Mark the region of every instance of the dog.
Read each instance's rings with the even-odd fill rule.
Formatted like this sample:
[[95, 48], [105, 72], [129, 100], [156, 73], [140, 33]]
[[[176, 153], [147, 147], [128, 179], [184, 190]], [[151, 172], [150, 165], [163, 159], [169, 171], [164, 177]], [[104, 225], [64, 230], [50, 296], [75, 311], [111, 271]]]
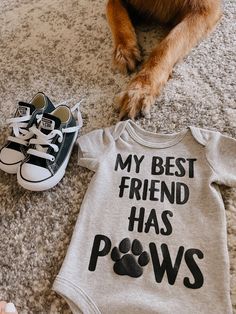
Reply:
[[143, 65], [141, 69], [128, 85], [125, 91], [121, 93], [118, 101], [118, 105], [120, 113], [120, 118], [128, 117], [134, 119], [140, 113], [146, 116], [150, 116], [150, 106], [155, 102], [155, 98], [159, 95], [171, 75], [174, 65], [186, 55], [198, 42], [212, 31], [222, 15], [221, 4], [221, 0], [108, 0], [106, 10], [107, 18], [111, 31], [114, 45], [113, 60], [114, 69], [115, 68], [122, 72], [133, 71], [141, 60], [141, 56], [133, 21], [131, 18], [131, 9], [134, 16], [138, 20], [143, 16], [147, 22], [156, 21], [162, 24], [172, 25], [171, 31], [154, 49], [151, 53], [148, 59]]

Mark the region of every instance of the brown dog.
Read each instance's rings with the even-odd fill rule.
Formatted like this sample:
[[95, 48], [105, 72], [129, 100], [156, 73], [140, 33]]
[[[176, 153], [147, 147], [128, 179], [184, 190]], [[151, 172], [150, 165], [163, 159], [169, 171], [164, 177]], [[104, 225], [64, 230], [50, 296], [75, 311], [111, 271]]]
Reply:
[[129, 15], [129, 7], [135, 9], [136, 15], [144, 15], [147, 20], [156, 20], [162, 23], [170, 23], [174, 26], [167, 36], [156, 46], [138, 74], [134, 78], [123, 93], [119, 100], [119, 105], [121, 117], [127, 116], [134, 119], [140, 111], [145, 115], [149, 115], [150, 106], [154, 103], [156, 96], [160, 94], [168, 79], [172, 72], [173, 66], [190, 51], [192, 47], [212, 30], [221, 16], [221, 5], [220, 0], [117, 0], [109, 0], [107, 6], [107, 17], [112, 33], [114, 45], [113, 65], [122, 72], [131, 71], [135, 69], [137, 62], [141, 60], [135, 30]]

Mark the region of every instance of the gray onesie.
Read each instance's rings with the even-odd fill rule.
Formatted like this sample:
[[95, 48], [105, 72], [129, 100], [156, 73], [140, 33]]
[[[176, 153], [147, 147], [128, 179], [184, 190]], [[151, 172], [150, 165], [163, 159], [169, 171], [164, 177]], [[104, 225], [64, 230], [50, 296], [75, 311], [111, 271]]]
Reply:
[[79, 138], [79, 164], [95, 172], [83, 201], [68, 251], [59, 274], [52, 288], [66, 299], [73, 313], [136, 314], [179, 314], [200, 313], [229, 314], [233, 312], [230, 298], [229, 273], [229, 260], [227, 248], [226, 222], [223, 202], [218, 185], [236, 186], [236, 140], [212, 131], [191, 127], [174, 134], [156, 134], [142, 129], [130, 119], [111, 127], [93, 131]]

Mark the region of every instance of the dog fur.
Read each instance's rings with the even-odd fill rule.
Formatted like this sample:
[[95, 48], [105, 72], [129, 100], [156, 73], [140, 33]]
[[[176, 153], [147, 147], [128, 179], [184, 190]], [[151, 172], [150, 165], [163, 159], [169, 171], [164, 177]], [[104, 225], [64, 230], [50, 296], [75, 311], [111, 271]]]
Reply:
[[136, 66], [141, 60], [141, 56], [133, 23], [130, 17], [130, 8], [134, 9], [136, 19], [144, 17], [147, 22], [153, 20], [157, 21], [163, 24], [170, 24], [174, 26], [169, 33], [153, 50], [147, 61], [143, 65], [141, 69], [128, 85], [125, 91], [121, 92], [118, 102], [120, 113], [120, 118], [127, 117], [133, 119], [140, 113], [146, 116], [150, 115], [150, 107], [155, 101], [156, 96], [158, 96], [165, 85], [172, 72], [174, 65], [180, 60], [203, 38], [212, 31], [222, 14], [220, 0], [115, 0], [109, 0], [107, 4], [107, 18], [112, 34], [114, 47], [113, 58], [113, 64], [115, 68], [124, 73], [135, 70]]

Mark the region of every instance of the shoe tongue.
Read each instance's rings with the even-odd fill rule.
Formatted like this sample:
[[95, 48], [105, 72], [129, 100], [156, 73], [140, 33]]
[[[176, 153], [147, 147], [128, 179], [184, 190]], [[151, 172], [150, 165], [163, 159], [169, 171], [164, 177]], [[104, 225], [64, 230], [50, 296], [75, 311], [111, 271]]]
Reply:
[[34, 105], [29, 103], [23, 102], [19, 102], [18, 106], [17, 115], [20, 116], [31, 115], [35, 110], [36, 109]]
[[46, 113], [44, 113], [40, 122], [40, 131], [46, 134], [49, 134], [52, 130], [56, 129], [60, 129], [59, 128], [61, 124], [61, 120], [58, 118], [50, 114]]

